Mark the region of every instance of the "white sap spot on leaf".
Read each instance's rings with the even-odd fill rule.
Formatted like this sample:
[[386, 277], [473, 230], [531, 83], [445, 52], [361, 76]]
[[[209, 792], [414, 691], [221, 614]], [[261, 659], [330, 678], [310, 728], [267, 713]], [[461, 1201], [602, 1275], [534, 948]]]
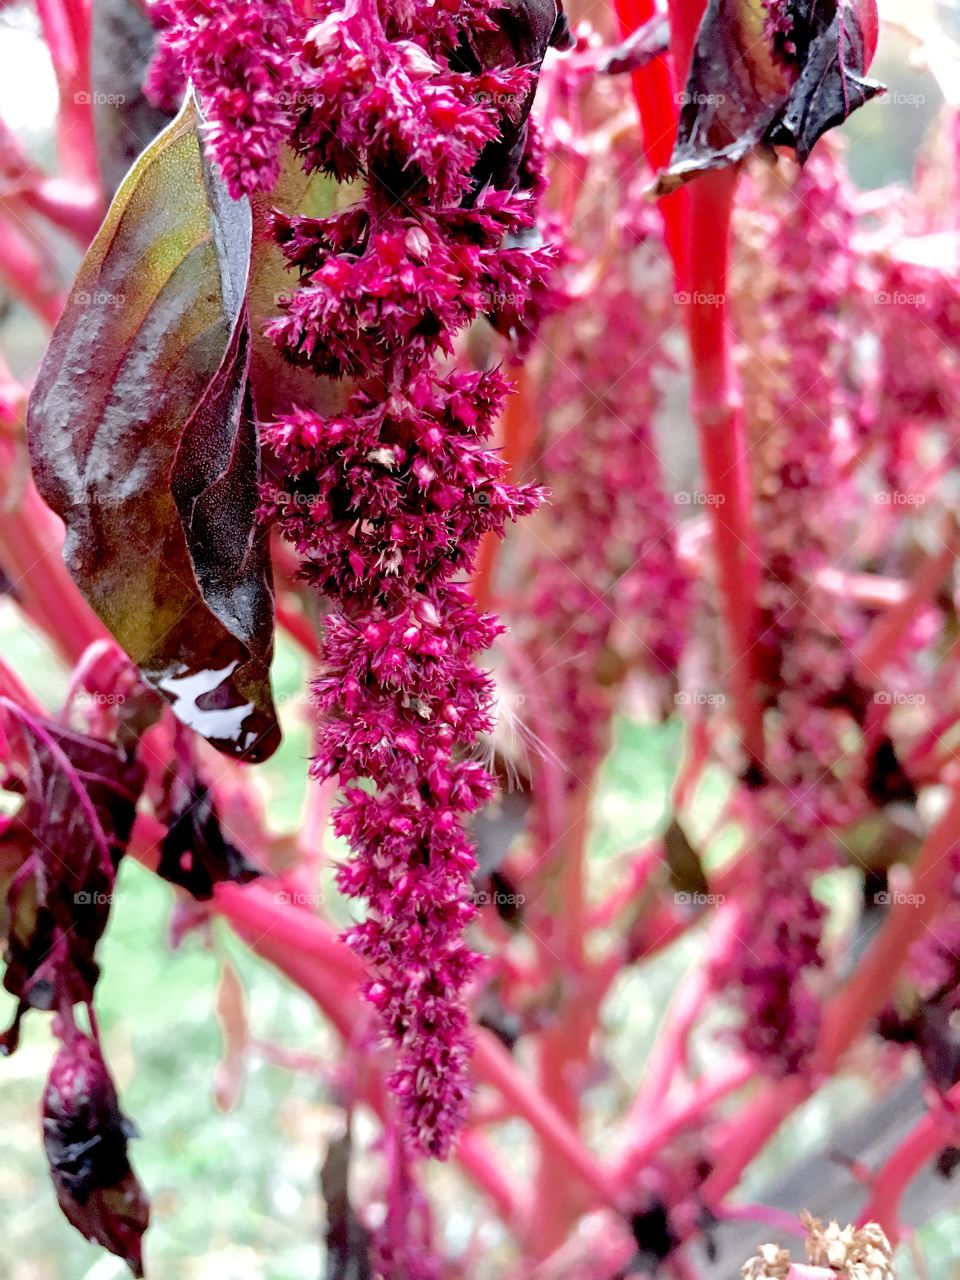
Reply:
[[239, 663], [236, 659], [221, 670], [207, 670], [175, 676], [164, 676], [157, 681], [158, 686], [172, 701], [174, 713], [185, 724], [207, 738], [234, 742], [240, 740], [245, 719], [253, 710], [253, 704], [248, 702], [240, 705], [223, 708], [202, 707], [198, 705], [200, 699], [212, 693], [228, 680]]

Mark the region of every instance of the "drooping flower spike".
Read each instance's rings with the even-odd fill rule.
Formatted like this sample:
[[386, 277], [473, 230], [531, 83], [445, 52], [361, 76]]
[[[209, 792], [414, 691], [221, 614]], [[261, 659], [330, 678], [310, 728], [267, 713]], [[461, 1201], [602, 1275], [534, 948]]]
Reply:
[[[499, 630], [494, 620], [478, 613], [463, 585], [480, 538], [535, 507], [540, 492], [506, 484], [503, 464], [486, 443], [508, 387], [499, 372], [461, 373], [432, 363], [454, 355], [457, 335], [483, 313], [529, 337], [522, 301], [541, 288], [552, 254], [524, 239], [534, 219], [536, 180], [525, 128], [538, 68], [550, 40], [564, 38], [554, 3], [522, 5], [507, 21], [497, 5], [467, 4], [455, 14], [425, 3], [345, 0], [316, 7], [306, 30], [297, 33], [291, 9], [281, 8], [257, 35], [226, 6], [169, 10], [165, 44], [197, 87], [209, 125], [208, 144], [234, 193], [273, 181], [281, 138], [289, 142], [308, 171], [364, 182], [361, 200], [320, 220], [299, 214], [275, 217], [274, 232], [299, 280], [268, 330], [285, 356], [321, 375], [357, 380], [343, 413], [331, 418], [300, 408], [263, 429], [283, 481], [263, 491], [263, 514], [293, 540], [303, 558], [303, 573], [337, 606], [325, 629], [323, 672], [314, 689], [321, 717], [315, 775], [339, 777], [346, 791], [333, 820], [356, 854], [338, 876], [342, 891], [366, 902], [366, 915], [347, 936], [375, 973], [367, 991], [400, 1055], [392, 1081], [416, 1149], [446, 1155], [466, 1108], [467, 1017], [463, 995], [476, 962], [461, 939], [473, 913], [470, 880], [476, 863], [461, 820], [489, 798], [493, 779], [465, 757], [490, 724], [492, 685], [470, 655], [489, 647]], [[235, 107], [228, 92], [232, 73], [256, 90]]]

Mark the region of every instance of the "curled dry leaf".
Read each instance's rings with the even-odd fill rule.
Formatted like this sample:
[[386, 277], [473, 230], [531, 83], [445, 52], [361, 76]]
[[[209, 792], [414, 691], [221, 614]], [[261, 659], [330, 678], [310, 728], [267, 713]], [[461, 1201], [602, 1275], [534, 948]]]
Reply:
[[99, 1243], [126, 1261], [134, 1276], [143, 1277], [142, 1237], [149, 1223], [149, 1202], [128, 1162], [127, 1141], [136, 1131], [120, 1110], [115, 1087], [96, 1043], [87, 1036], [76, 1035], [59, 1050], [51, 1068], [43, 1100], [42, 1117], [44, 1148], [60, 1207], [70, 1223], [89, 1240]]
[[157, 874], [184, 889], [197, 901], [209, 901], [213, 896], [214, 886], [220, 882], [247, 883], [262, 874], [224, 833], [212, 792], [191, 763], [187, 762], [172, 772], [157, 811], [158, 818], [168, 826], [162, 841]]
[[876, 43], [876, 11], [874, 0], [865, 0], [855, 7], [851, 0], [829, 0], [825, 3], [792, 0], [710, 0], [698, 33], [680, 112], [677, 137], [670, 166], [659, 175], [654, 191], [663, 196], [703, 171], [734, 165], [760, 144], [791, 146], [803, 164], [817, 140], [884, 87], [863, 77]]
[[65, 560], [86, 598], [150, 683], [170, 701], [178, 718], [227, 753], [255, 761], [269, 757], [280, 739], [269, 683], [273, 628], [272, 584], [263, 531], [255, 518], [260, 461], [249, 387], [250, 341], [246, 294], [250, 263], [251, 217], [248, 202], [232, 200], [202, 154], [199, 110], [190, 96], [178, 116], [145, 152], [125, 179], [81, 267], [47, 351], [28, 408], [28, 436], [35, 479], [44, 499], [66, 522]]

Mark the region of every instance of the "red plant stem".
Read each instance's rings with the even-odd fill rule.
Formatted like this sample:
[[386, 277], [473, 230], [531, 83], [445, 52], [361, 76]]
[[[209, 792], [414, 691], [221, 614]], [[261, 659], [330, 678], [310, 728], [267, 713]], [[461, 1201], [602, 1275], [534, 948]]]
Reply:
[[273, 891], [258, 883], [243, 887], [233, 884], [216, 885], [213, 902], [216, 910], [225, 916], [235, 928], [242, 929], [251, 936], [258, 931], [262, 938], [273, 935], [282, 939], [285, 946], [322, 966], [325, 970], [353, 988], [358, 987], [365, 977], [363, 966], [342, 942], [332, 928], [313, 913], [284, 901], [282, 888]]
[[524, 1228], [522, 1218], [523, 1194], [515, 1179], [506, 1172], [501, 1155], [474, 1129], [467, 1128], [461, 1136], [456, 1149], [456, 1159], [476, 1184], [482, 1188], [490, 1198], [506, 1228], [516, 1235], [520, 1235]]
[[564, 837], [564, 854], [560, 868], [559, 884], [560, 900], [561, 942], [564, 958], [573, 974], [584, 973], [584, 939], [586, 934], [585, 865], [592, 793], [588, 785], [582, 784], [567, 797], [566, 817], [568, 824]]
[[60, 102], [57, 134], [58, 156], [61, 173], [99, 189], [100, 179], [93, 125], [89, 60], [90, 34], [90, 6], [87, 0], [36, 0], [36, 5], [58, 83]]
[[[645, 156], [654, 173], [669, 166], [676, 130], [677, 108], [676, 83], [669, 60], [660, 56], [643, 67], [635, 69], [631, 74], [631, 85], [642, 127], [642, 143]], [[686, 192], [682, 189], [658, 202], [664, 226], [665, 242], [673, 263], [676, 287], [681, 289], [686, 207]], [[622, 33], [627, 37], [657, 14], [656, 0], [613, 0]]]
[[912, 576], [906, 595], [874, 623], [856, 655], [856, 668], [859, 679], [875, 687], [888, 663], [892, 661], [921, 609], [931, 601], [949, 572], [957, 556], [960, 531], [954, 518], [949, 516], [942, 534], [943, 546], [936, 554], [926, 557]]
[[33, 715], [45, 716], [47, 712], [41, 703], [23, 683], [18, 675], [0, 658], [0, 695], [4, 696], [14, 702]]
[[[903, 580], [869, 572], [851, 572], [829, 564], [815, 571], [812, 578], [818, 586], [833, 596], [860, 604], [871, 610], [886, 610], [903, 600], [909, 588]], [[704, 549], [709, 537], [709, 516], [693, 516], [678, 533], [678, 555], [683, 565], [691, 574], [702, 576], [704, 572]]]
[[[498, 1089], [515, 1110], [534, 1130], [545, 1147], [603, 1203], [613, 1206], [617, 1203], [618, 1189], [616, 1181], [597, 1159], [589, 1152], [578, 1135], [527, 1077], [521, 1072], [501, 1043], [487, 1031], [480, 1029], [477, 1034], [473, 1060], [476, 1073], [480, 1079]], [[559, 1182], [564, 1176], [554, 1164], [554, 1177]]]
[[8, 216], [0, 215], [0, 279], [11, 292], [21, 299], [49, 325], [55, 324], [62, 310], [63, 300], [52, 276], [33, 244], [21, 230], [10, 221]]
[[718, 1204], [739, 1182], [745, 1169], [766, 1145], [786, 1117], [812, 1093], [811, 1085], [798, 1077], [791, 1077], [771, 1086], [751, 1101], [750, 1107], [727, 1123], [718, 1137], [716, 1147], [719, 1157], [713, 1171], [703, 1185], [702, 1192], [705, 1203], [711, 1206]]
[[960, 842], [960, 785], [954, 780], [950, 804], [924, 842], [914, 864], [909, 902], [897, 900], [892, 906], [877, 939], [845, 986], [828, 1005], [824, 1016], [815, 1066], [822, 1073], [832, 1073], [840, 1057], [883, 1007], [911, 943], [922, 933], [943, 903], [949, 880], [949, 858]]
[[665, 1015], [654, 1045], [641, 1090], [629, 1112], [626, 1123], [629, 1130], [645, 1128], [663, 1106], [678, 1071], [685, 1065], [690, 1034], [714, 988], [713, 961], [729, 950], [736, 937], [741, 912], [731, 904], [720, 909], [712, 920], [710, 941], [694, 967], [682, 980]]
[[911, 943], [922, 933], [944, 899], [949, 854], [960, 842], [960, 784], [954, 781], [950, 805], [923, 843], [914, 867], [911, 897], [920, 901], [895, 901], [874, 943], [844, 987], [829, 1002], [825, 1010], [812, 1070], [806, 1078], [793, 1077], [769, 1086], [752, 1105], [748, 1114], [736, 1118], [718, 1145], [719, 1158], [703, 1189], [706, 1203], [717, 1203], [737, 1185], [745, 1168], [762, 1149], [786, 1117], [815, 1090], [818, 1084], [832, 1075], [843, 1054], [858, 1039], [888, 999]]
[[3, 151], [5, 180], [0, 198], [0, 206], [6, 205], [15, 211], [33, 210], [73, 237], [82, 249], [86, 249], [97, 230], [103, 215], [105, 203], [99, 181], [91, 185], [60, 176], [46, 176], [24, 150], [14, 134], [0, 122], [0, 145]]
[[[626, 952], [631, 963], [637, 963], [664, 949], [676, 940], [695, 922], [696, 917], [660, 902], [650, 915], [640, 920], [631, 932], [626, 944]], [[622, 953], [624, 949], [622, 945], [617, 948], [618, 964], [624, 963]]]
[[[580, 1121], [579, 1078], [582, 1073], [582, 1061], [593, 1025], [592, 1010], [583, 1004], [577, 992], [567, 991], [562, 1015], [558, 1013], [554, 1022], [541, 1031], [537, 1048], [538, 1057], [537, 1096], [548, 1102], [571, 1136], [577, 1134]], [[584, 1186], [571, 1180], [558, 1181], [555, 1151], [551, 1140], [540, 1131], [540, 1143], [530, 1222], [530, 1237], [533, 1250], [538, 1257], [547, 1257], [567, 1238], [571, 1223], [576, 1221], [589, 1205]]]
[[309, 787], [304, 806], [303, 817], [296, 838], [297, 848], [300, 854], [300, 863], [290, 874], [308, 889], [316, 883], [316, 879], [326, 860], [325, 833], [337, 791], [336, 782], [331, 780]]
[[[762, 711], [758, 696], [754, 653], [758, 559], [754, 551], [746, 431], [730, 355], [727, 316], [727, 286], [730, 228], [738, 171], [732, 168], [704, 173], [690, 183], [680, 279], [686, 298], [685, 315], [691, 354], [692, 411], [697, 427], [704, 478], [711, 499], [713, 541], [730, 661], [729, 677], [744, 748], [751, 759], [761, 764], [764, 755]], [[677, 83], [685, 83], [705, 0], [669, 0], [671, 39]]]
[[710, 758], [710, 735], [706, 717], [695, 712], [687, 724], [687, 732], [683, 759], [672, 789], [671, 801], [674, 814], [680, 813], [698, 782]]
[[42, 177], [18, 189], [5, 192], [0, 202], [14, 210], [29, 210], [42, 216], [55, 226], [67, 233], [85, 250], [99, 228], [104, 212], [104, 202], [100, 189], [82, 185], [77, 182], [58, 178]]
[[641, 1128], [650, 1121], [666, 1100], [673, 1080], [686, 1063], [688, 1042], [691, 1031], [712, 989], [712, 983], [704, 965], [698, 962], [697, 967], [686, 975], [677, 990], [660, 1027], [643, 1081], [642, 1089], [629, 1111], [626, 1123], [629, 1128]]
[[588, 927], [591, 932], [609, 927], [644, 891], [656, 873], [664, 864], [663, 841], [654, 841], [650, 846], [635, 850], [625, 856], [626, 878], [614, 891], [594, 908], [589, 918]]
[[731, 1206], [720, 1206], [714, 1210], [714, 1214], [720, 1221], [761, 1223], [775, 1231], [802, 1238], [804, 1231], [801, 1222], [795, 1215], [783, 1210], [768, 1206], [753, 1204], [738, 1204]]
[[276, 621], [298, 645], [312, 658], [319, 661], [322, 655], [322, 651], [314, 629], [306, 617], [295, 610], [287, 608], [278, 599], [275, 605]]
[[900, 603], [906, 596], [909, 587], [901, 580], [871, 573], [852, 573], [834, 566], [825, 566], [816, 571], [813, 576], [816, 584], [837, 598], [851, 600], [870, 609], [888, 609]]
[[692, 411], [697, 427], [705, 484], [711, 500], [713, 542], [731, 666], [728, 673], [745, 750], [754, 761], [762, 762], [764, 753], [762, 711], [758, 696], [754, 644], [756, 633], [756, 599], [759, 561], [754, 551], [746, 432], [730, 356], [726, 304], [730, 222], [738, 174], [734, 169], [704, 174], [690, 186], [690, 233], [688, 261], [688, 301], [685, 308], [692, 367]]
[[960, 722], [960, 711], [955, 709], [946, 713], [931, 725], [924, 735], [911, 750], [904, 763], [908, 773], [911, 777], [920, 772], [926, 757], [932, 753], [942, 738]]
[[941, 1101], [936, 1110], [928, 1111], [890, 1155], [881, 1169], [871, 1180], [871, 1195], [859, 1218], [861, 1224], [872, 1221], [879, 1224], [892, 1243], [896, 1243], [901, 1233], [899, 1225], [899, 1204], [910, 1183], [916, 1175], [945, 1145], [956, 1140], [958, 1118], [955, 1110], [960, 1104], [960, 1085], [956, 1085]]
[[616, 1166], [616, 1179], [621, 1186], [628, 1187], [633, 1183], [641, 1169], [678, 1133], [688, 1126], [695, 1124], [702, 1126], [705, 1117], [715, 1105], [750, 1081], [755, 1072], [751, 1062], [740, 1060], [724, 1071], [717, 1071], [698, 1083], [685, 1103], [663, 1115], [653, 1117], [637, 1139], [632, 1142]]
[[[24, 480], [25, 488], [15, 510], [8, 510], [0, 502], [0, 561], [15, 590], [18, 603], [28, 618], [41, 628], [64, 659], [73, 666], [92, 642], [111, 637], [81, 595], [62, 561], [62, 525], [43, 503], [30, 481]], [[11, 454], [0, 448], [0, 462], [12, 468]]]
[[[573, 790], [567, 792], [562, 808], [564, 827], [556, 873], [547, 891], [556, 895], [556, 905], [550, 916], [549, 950], [544, 957], [547, 966], [559, 959], [565, 999], [538, 1039], [538, 1078], [540, 1090], [575, 1133], [581, 1122], [581, 1085], [599, 1001], [597, 991], [588, 980], [584, 959], [584, 938], [586, 933], [585, 860], [589, 824], [591, 788], [583, 781]], [[531, 1230], [534, 1252], [540, 1257], [549, 1256], [561, 1243], [586, 1206], [582, 1187], [568, 1181], [558, 1186], [554, 1155], [541, 1144], [534, 1190]]]

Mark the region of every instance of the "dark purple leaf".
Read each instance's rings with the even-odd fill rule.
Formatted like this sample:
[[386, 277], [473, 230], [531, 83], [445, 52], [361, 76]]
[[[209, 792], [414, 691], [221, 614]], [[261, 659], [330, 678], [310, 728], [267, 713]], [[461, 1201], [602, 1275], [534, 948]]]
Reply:
[[793, 146], [802, 164], [818, 138], [883, 88], [862, 77], [869, 54], [859, 20], [850, 0], [782, 0], [777, 10], [745, 0], [710, 0], [699, 30], [679, 116], [678, 133], [670, 166], [659, 175], [655, 191], [662, 196], [703, 171], [734, 165], [760, 144]]
[[804, 4], [796, 4], [798, 33], [796, 38], [800, 48], [806, 47], [799, 76], [785, 107], [773, 123], [765, 140], [772, 145], [792, 146], [801, 164], [805, 162], [815, 144], [826, 131], [841, 124], [855, 110], [883, 90], [883, 86], [863, 77], [867, 60], [863, 33], [853, 5], [846, 1], [837, 5], [829, 25], [822, 21], [820, 6], [812, 0]]
[[150, 683], [171, 702], [176, 715], [226, 753], [257, 761], [268, 757], [280, 739], [269, 683], [274, 606], [265, 541], [255, 515], [260, 460], [247, 387], [250, 349], [245, 297], [250, 263], [251, 218], [248, 202], [231, 200], [218, 176], [204, 161], [196, 104], [189, 98], [177, 118], [141, 157], [122, 186], [83, 264], [45, 357], [29, 404], [28, 433], [35, 478], [44, 499], [66, 522], [65, 562], [87, 599]]
[[58, 1052], [51, 1069], [43, 1099], [43, 1139], [50, 1172], [61, 1209], [71, 1224], [89, 1240], [99, 1243], [126, 1262], [134, 1276], [143, 1277], [142, 1237], [149, 1223], [149, 1203], [128, 1161], [127, 1142], [135, 1131], [120, 1111], [115, 1087], [95, 1042], [77, 1033]]
[[[538, 70], [549, 47], [568, 49], [572, 42], [562, 3], [557, 0], [524, 0], [520, 3], [497, 9], [492, 15], [495, 22], [495, 29], [464, 31], [454, 64], [473, 74], [514, 66], [528, 66]], [[500, 139], [487, 145], [481, 154], [474, 174], [477, 190], [488, 183], [501, 190], [512, 186], [520, 167], [526, 143], [527, 121], [536, 89], [535, 78], [524, 101], [503, 120]]]
[[174, 777], [166, 811], [159, 816], [169, 824], [163, 840], [157, 874], [186, 890], [197, 900], [209, 900], [213, 895], [213, 885], [222, 882], [247, 883], [261, 874], [224, 835], [210, 792], [195, 774]]
[[6, 944], [4, 985], [20, 1002], [16, 1021], [1, 1043], [7, 1053], [16, 1049], [19, 1020], [26, 1007], [49, 1010], [91, 1000], [99, 969], [93, 953], [107, 923], [117, 868], [129, 839], [144, 778], [143, 766], [109, 743], [71, 731], [53, 722], [28, 716], [3, 698], [0, 705], [18, 732], [24, 748], [25, 770], [7, 786], [24, 794], [23, 806], [0, 835], [1, 864], [10, 872], [5, 901]]

